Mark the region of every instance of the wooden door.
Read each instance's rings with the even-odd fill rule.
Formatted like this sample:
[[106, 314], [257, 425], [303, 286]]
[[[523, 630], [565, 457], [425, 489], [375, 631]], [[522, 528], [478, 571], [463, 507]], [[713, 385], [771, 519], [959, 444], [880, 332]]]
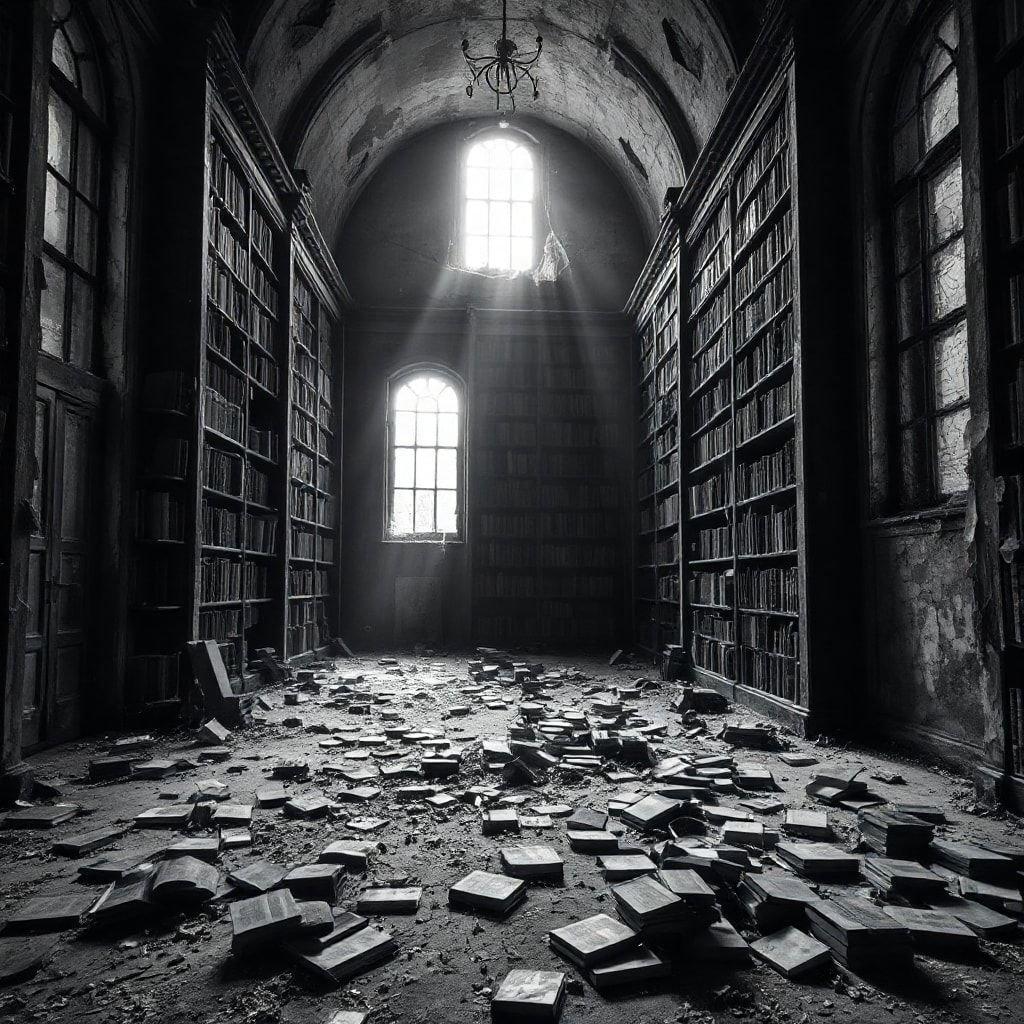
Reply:
[[95, 409], [72, 401], [55, 390], [39, 384], [36, 401], [36, 478], [33, 497], [35, 520], [32, 530], [27, 594], [28, 612], [26, 643], [23, 742], [26, 748], [63, 741], [80, 735], [82, 728], [82, 709], [88, 662], [87, 602], [90, 554], [89, 546], [94, 458]]

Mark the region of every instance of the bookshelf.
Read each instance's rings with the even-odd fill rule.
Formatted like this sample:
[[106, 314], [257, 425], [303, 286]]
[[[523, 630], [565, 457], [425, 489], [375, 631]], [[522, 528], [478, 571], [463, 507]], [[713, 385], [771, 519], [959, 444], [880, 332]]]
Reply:
[[624, 568], [621, 556], [625, 508], [621, 472], [626, 431], [615, 387], [625, 369], [622, 342], [627, 329], [620, 318], [588, 318], [477, 310], [473, 318], [471, 382], [473, 458], [471, 517], [473, 635], [480, 643], [536, 643], [582, 648], [605, 645], [621, 631]]
[[223, 21], [213, 16], [209, 25], [182, 28], [191, 37], [181, 50], [203, 56], [176, 92], [166, 94], [168, 132], [160, 186], [178, 195], [155, 221], [163, 241], [150, 276], [151, 344], [141, 347], [131, 609], [127, 686], [130, 718], [144, 722], [175, 714], [190, 678], [183, 647], [189, 640], [210, 639], [218, 643], [234, 688], [244, 690], [260, 683], [253, 652], [268, 647], [284, 658], [310, 654], [332, 633], [336, 602], [338, 502], [334, 494], [340, 452], [333, 442], [336, 391], [332, 365], [340, 335], [334, 329], [348, 296], [311, 214], [308, 197], [287, 168], [261, 118], [237, 62], [233, 41]]
[[680, 471], [683, 431], [680, 415], [679, 344], [680, 293], [678, 232], [673, 230], [662, 237], [638, 301], [634, 372], [637, 383], [635, 478], [637, 510], [634, 591], [635, 616], [634, 635], [637, 644], [653, 656], [667, 644], [680, 644], [680, 558], [681, 552]]

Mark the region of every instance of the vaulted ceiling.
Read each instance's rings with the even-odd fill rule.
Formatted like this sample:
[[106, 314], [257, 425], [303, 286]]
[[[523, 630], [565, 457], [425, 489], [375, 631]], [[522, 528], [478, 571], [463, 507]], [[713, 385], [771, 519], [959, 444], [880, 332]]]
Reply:
[[[309, 174], [318, 218], [329, 241], [334, 242], [363, 185], [386, 158], [411, 137], [438, 124], [468, 118], [495, 120], [492, 98], [483, 90], [468, 98], [461, 39], [469, 38], [473, 52], [489, 49], [500, 32], [501, 0], [246, 0], [237, 4], [236, 26], [255, 93], [290, 162]], [[520, 114], [536, 117], [585, 141], [615, 169], [651, 233], [658, 223], [665, 189], [684, 182], [687, 169], [717, 120], [740, 63], [756, 33], [764, 0], [509, 0], [510, 36], [530, 50], [537, 35], [544, 36], [539, 100], [519, 102]]]

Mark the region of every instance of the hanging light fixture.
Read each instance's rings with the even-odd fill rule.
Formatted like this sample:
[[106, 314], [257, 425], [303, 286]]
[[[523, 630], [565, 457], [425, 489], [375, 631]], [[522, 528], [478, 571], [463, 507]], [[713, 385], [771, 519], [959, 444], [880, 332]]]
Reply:
[[513, 112], [516, 106], [515, 92], [523, 79], [528, 79], [533, 88], [533, 100], [539, 97], [539, 81], [532, 71], [541, 54], [543, 40], [541, 36], [536, 37], [537, 49], [529, 54], [520, 54], [517, 44], [507, 36], [507, 0], [502, 0], [502, 32], [495, 44], [495, 53], [476, 56], [469, 53], [469, 40], [463, 39], [462, 48], [471, 76], [471, 81], [466, 87], [467, 96], [472, 97], [476, 86], [483, 83], [496, 95], [496, 109], [500, 111], [503, 96], [509, 98]]

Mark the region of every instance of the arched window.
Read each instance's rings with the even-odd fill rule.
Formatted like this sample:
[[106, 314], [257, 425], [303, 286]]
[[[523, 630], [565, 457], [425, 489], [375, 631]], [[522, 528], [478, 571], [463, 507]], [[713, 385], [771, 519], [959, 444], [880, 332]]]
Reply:
[[436, 541], [458, 539], [461, 535], [462, 511], [462, 412], [461, 387], [453, 376], [436, 369], [416, 369], [392, 378], [389, 391], [388, 442], [388, 489], [387, 534], [392, 539]]
[[55, 27], [51, 55], [43, 261], [45, 284], [41, 297], [41, 345], [44, 352], [85, 369], [93, 367], [97, 304], [97, 245], [99, 230], [99, 195], [102, 166], [101, 141], [104, 132], [102, 91], [95, 47], [85, 24], [73, 6]]
[[474, 143], [467, 152], [464, 173], [464, 265], [471, 270], [503, 272], [529, 271], [535, 264], [534, 237], [534, 210], [535, 184], [534, 161], [529, 148], [511, 136], [497, 135]]
[[936, 505], [967, 490], [967, 447], [963, 436], [970, 416], [969, 403], [963, 200], [957, 62], [960, 29], [955, 11], [947, 6], [934, 15], [918, 36], [902, 76], [892, 125], [893, 265], [895, 284], [896, 439], [896, 499], [902, 509]]

